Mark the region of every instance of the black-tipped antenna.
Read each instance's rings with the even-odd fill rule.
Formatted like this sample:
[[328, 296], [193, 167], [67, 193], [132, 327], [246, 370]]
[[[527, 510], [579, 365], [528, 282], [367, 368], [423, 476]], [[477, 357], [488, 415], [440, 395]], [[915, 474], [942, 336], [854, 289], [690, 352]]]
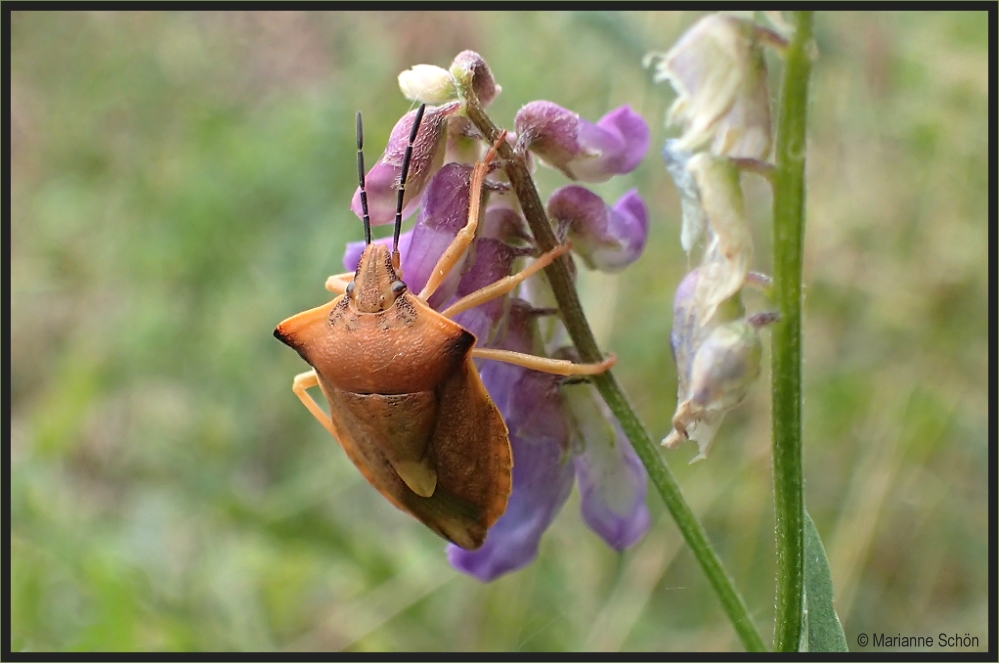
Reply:
[[398, 255], [398, 246], [401, 230], [403, 203], [407, 178], [414, 145], [418, 131], [424, 115], [426, 104], [421, 104], [417, 111], [412, 127], [408, 143], [404, 155], [400, 180], [400, 185], [398, 190], [397, 207], [395, 222], [393, 246], [393, 254]]
[[367, 196], [365, 188], [365, 174], [363, 150], [363, 132], [361, 112], [359, 110], [356, 115], [357, 160], [360, 197], [363, 215], [362, 219], [366, 245], [371, 243], [371, 239], [370, 220], [368, 208]]

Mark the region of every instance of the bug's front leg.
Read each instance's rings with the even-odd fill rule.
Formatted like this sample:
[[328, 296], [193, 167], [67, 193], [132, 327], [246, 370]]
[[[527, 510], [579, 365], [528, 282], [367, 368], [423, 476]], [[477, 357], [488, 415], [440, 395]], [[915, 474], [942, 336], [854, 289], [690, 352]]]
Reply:
[[330, 418], [320, 407], [308, 392], [307, 390], [318, 385], [318, 378], [314, 369], [306, 372], [296, 375], [293, 381], [292, 389], [295, 394], [309, 411], [328, 431], [333, 436], [337, 439], [341, 439], [336, 430]]
[[458, 233], [438, 260], [426, 284], [419, 294], [419, 298], [426, 302], [434, 293], [461, 258], [473, 240], [477, 229], [483, 184], [491, 162], [497, 153], [498, 145], [505, 140], [506, 132], [502, 131], [499, 136], [482, 161], [476, 163], [473, 169], [470, 185], [468, 218], [466, 224]]

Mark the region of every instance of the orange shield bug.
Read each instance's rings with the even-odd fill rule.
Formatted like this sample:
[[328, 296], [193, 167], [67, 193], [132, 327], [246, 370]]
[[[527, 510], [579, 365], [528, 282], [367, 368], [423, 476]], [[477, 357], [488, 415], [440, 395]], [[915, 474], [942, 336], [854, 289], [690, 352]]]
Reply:
[[[483, 183], [497, 145], [472, 170], [468, 221], [439, 259], [428, 282], [419, 294], [410, 293], [402, 279], [398, 249], [405, 185], [413, 147], [425, 109], [422, 105], [416, 115], [404, 157], [399, 187], [393, 250], [371, 241], [364, 176], [361, 116], [357, 115], [358, 166], [366, 245], [355, 273], [330, 276], [325, 287], [338, 295], [332, 301], [284, 320], [276, 327], [274, 336], [297, 351], [313, 370], [295, 376], [292, 389], [305, 406], [339, 443], [367, 481], [397, 507], [418, 519], [439, 535], [464, 548], [473, 550], [482, 546], [488, 530], [505, 511], [512, 485], [512, 460], [507, 427], [479, 377], [473, 358], [496, 360], [562, 375], [596, 374], [607, 370], [615, 361], [613, 354], [599, 364], [580, 364], [497, 349], [476, 348], [476, 337], [451, 319], [456, 314], [505, 294], [568, 250], [567, 244], [541, 255], [525, 269], [463, 297], [439, 313], [426, 303], [475, 238]], [[307, 390], [318, 385], [330, 408], [327, 415]]]

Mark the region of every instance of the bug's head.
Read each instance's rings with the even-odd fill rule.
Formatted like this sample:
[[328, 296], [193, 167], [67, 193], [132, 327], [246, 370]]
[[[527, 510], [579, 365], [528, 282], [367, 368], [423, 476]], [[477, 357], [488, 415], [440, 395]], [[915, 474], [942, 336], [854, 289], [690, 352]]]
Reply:
[[426, 107], [424, 103], [418, 108], [411, 130], [401, 169], [394, 229], [393, 247], [391, 253], [385, 246], [372, 243], [365, 185], [365, 174], [363, 152], [363, 132], [361, 114], [357, 113], [356, 126], [358, 178], [366, 245], [359, 262], [354, 281], [348, 285], [346, 293], [358, 311], [365, 313], [377, 313], [390, 308], [398, 296], [407, 290], [401, 278], [400, 259], [398, 248], [401, 226], [405, 189], [413, 148]]
[[396, 298], [406, 291], [406, 286], [399, 277], [397, 267], [394, 263], [393, 254], [385, 244], [372, 243], [367, 245], [360, 259], [354, 279], [347, 287], [346, 293], [358, 311], [364, 313], [376, 313], [389, 309], [395, 302]]

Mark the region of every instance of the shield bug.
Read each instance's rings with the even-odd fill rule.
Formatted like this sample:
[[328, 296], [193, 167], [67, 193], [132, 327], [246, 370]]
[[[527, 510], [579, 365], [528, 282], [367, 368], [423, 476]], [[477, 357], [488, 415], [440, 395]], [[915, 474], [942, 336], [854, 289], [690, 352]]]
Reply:
[[[512, 460], [506, 424], [479, 377], [473, 358], [501, 361], [560, 375], [596, 374], [607, 370], [615, 361], [613, 354], [599, 364], [580, 364], [497, 349], [476, 348], [476, 337], [451, 319], [456, 314], [505, 294], [568, 250], [567, 244], [539, 256], [525, 269], [463, 297], [439, 313], [426, 303], [469, 246], [476, 234], [483, 183], [497, 145], [472, 170], [468, 221], [439, 259], [429, 281], [419, 294], [410, 293], [402, 278], [398, 248], [406, 180], [413, 147], [424, 111], [422, 105], [415, 116], [404, 158], [398, 193], [393, 250], [372, 241], [364, 186], [363, 137], [360, 112], [357, 116], [358, 167], [366, 244], [355, 273], [329, 277], [325, 287], [338, 295], [332, 301], [284, 320], [276, 327], [274, 336], [297, 351], [313, 369], [295, 376], [292, 389], [309, 411], [338, 442], [369, 483], [397, 507], [415, 517], [439, 535], [466, 549], [482, 546], [488, 530], [505, 511], [512, 485]], [[318, 386], [329, 404], [328, 415], [306, 390]]]

